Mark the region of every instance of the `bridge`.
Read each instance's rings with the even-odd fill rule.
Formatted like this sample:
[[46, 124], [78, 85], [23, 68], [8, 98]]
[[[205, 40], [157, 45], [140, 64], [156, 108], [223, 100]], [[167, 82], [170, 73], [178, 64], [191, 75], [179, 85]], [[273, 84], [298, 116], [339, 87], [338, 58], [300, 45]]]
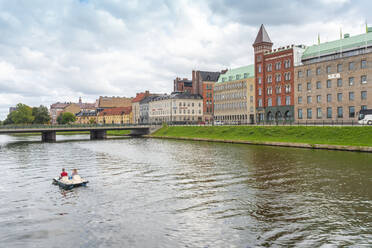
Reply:
[[112, 130], [131, 130], [130, 136], [140, 136], [148, 134], [156, 130], [161, 127], [158, 125], [146, 125], [112, 124], [107, 124], [103, 125], [95, 124], [83, 124], [81, 125], [22, 125], [24, 126], [10, 125], [0, 126], [0, 134], [28, 133], [41, 133], [42, 141], [45, 142], [51, 142], [56, 141], [56, 132], [68, 132], [85, 131], [89, 131], [91, 140], [105, 139], [107, 136], [107, 131]]

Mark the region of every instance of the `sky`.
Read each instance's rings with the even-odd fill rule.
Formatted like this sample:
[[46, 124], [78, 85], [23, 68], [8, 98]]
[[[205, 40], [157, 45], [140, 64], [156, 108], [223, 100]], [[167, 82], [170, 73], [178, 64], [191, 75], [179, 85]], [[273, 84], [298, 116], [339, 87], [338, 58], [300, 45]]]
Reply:
[[253, 50], [252, 46], [260, 25], [264, 24], [275, 48], [292, 44], [303, 44], [308, 46], [317, 43], [319, 33], [321, 42], [331, 41], [340, 38], [340, 31], [354, 35], [363, 33], [372, 4], [371, 0], [314, 0], [310, 1], [296, 0], [263, 0], [259, 1], [239, 0], [160, 0], [154, 1], [134, 0], [0, 0], [0, 120], [5, 119], [10, 107], [20, 102], [33, 106], [45, 105], [49, 107], [54, 102], [77, 102], [80, 96], [84, 102], [93, 102], [100, 96], [135, 96], [136, 92], [150, 91], [156, 93], [170, 93], [173, 88], [173, 80], [178, 76], [191, 78], [191, 70], [208, 70], [213, 71], [253, 64]]

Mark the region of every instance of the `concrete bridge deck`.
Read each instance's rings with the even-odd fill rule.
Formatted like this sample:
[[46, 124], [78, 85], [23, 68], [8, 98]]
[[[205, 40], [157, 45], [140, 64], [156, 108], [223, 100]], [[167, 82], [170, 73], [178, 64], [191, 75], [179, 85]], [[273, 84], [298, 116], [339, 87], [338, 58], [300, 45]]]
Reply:
[[4, 126], [0, 127], [0, 134], [26, 133], [41, 133], [42, 140], [47, 142], [56, 141], [56, 133], [59, 132], [89, 131], [91, 139], [105, 139], [107, 136], [106, 131], [113, 130], [131, 130], [131, 135], [135, 136], [139, 136], [149, 134], [152, 130], [156, 130], [160, 126], [148, 125], [29, 125], [25, 126]]

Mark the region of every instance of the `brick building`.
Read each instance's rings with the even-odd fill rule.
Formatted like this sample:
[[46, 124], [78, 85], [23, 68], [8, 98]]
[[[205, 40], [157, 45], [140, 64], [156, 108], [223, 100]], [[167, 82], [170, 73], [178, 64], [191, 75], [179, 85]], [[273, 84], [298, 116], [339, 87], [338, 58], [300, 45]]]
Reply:
[[192, 84], [192, 80], [190, 80], [186, 78], [180, 79], [182, 78], [177, 77], [174, 81], [174, 92], [186, 92], [192, 94], [193, 90]]
[[295, 112], [296, 121], [304, 123], [305, 122], [356, 122], [359, 110], [362, 109], [372, 108], [372, 82], [370, 82], [372, 77], [372, 30], [370, 27], [365, 34], [358, 35], [350, 37], [347, 33], [343, 39], [322, 43], [308, 47], [305, 51], [302, 57], [302, 65], [295, 67]]
[[301, 45], [297, 46], [292, 45], [272, 50], [273, 43], [271, 41], [263, 25], [262, 24], [253, 45], [255, 57], [255, 72], [256, 106], [257, 121], [280, 121], [285, 120], [290, 121], [294, 120], [294, 92], [293, 88], [294, 84], [294, 66], [300, 63], [301, 56], [305, 47]]
[[214, 85], [218, 80], [220, 73], [220, 72], [198, 71], [193, 70], [192, 73], [192, 80], [193, 94], [201, 95], [203, 99], [203, 120], [208, 123], [212, 122], [213, 120], [214, 107], [213, 106], [214, 99], [213, 98], [213, 89]]

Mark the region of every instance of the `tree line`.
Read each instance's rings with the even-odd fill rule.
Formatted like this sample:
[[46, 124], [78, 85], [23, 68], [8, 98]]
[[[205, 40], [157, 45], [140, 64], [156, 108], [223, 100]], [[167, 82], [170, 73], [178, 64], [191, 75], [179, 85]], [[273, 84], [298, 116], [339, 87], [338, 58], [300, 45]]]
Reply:
[[[49, 124], [51, 119], [49, 113], [48, 108], [42, 105], [38, 107], [31, 107], [25, 104], [20, 103], [16, 105], [15, 110], [9, 113], [7, 117], [4, 121], [0, 121], [0, 125], [19, 124]], [[58, 116], [57, 121], [60, 124], [66, 124], [74, 122], [76, 119], [75, 115], [66, 111]]]

